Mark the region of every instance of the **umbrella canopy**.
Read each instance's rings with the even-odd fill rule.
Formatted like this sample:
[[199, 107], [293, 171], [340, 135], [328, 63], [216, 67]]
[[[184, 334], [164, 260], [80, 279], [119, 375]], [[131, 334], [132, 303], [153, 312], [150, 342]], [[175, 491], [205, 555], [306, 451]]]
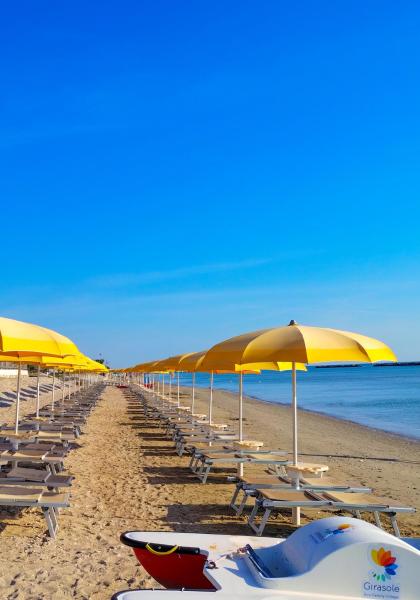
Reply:
[[269, 362], [291, 362], [292, 370], [293, 443], [293, 458], [295, 465], [298, 461], [297, 442], [297, 410], [296, 375], [297, 363], [342, 362], [373, 362], [382, 360], [391, 361], [396, 361], [396, 357], [390, 348], [378, 340], [359, 334], [345, 331], [326, 328], [299, 325], [292, 320], [288, 326], [270, 329], [266, 329], [248, 333], [228, 339], [212, 347], [207, 353], [202, 365], [209, 369], [231, 364], [254, 366]]
[[[39, 355], [24, 355], [22, 356], [10, 354], [0, 354], [0, 359], [5, 362], [19, 363], [17, 394], [16, 403], [15, 426], [15, 432], [17, 433], [19, 429], [20, 393], [20, 372], [22, 364], [33, 364], [38, 366], [37, 381], [37, 391], [36, 416], [39, 416], [40, 391], [39, 386], [40, 368], [50, 368], [59, 369], [63, 371], [85, 371], [102, 370], [97, 367], [102, 367], [106, 370], [104, 366], [89, 358], [79, 352], [78, 355], [70, 355], [64, 358], [63, 357]], [[54, 377], [53, 379], [53, 397], [54, 395]]]
[[0, 317], [0, 353], [18, 356], [33, 355], [39, 355], [63, 357], [69, 355], [79, 355], [80, 352], [75, 344], [68, 338], [54, 331], [35, 325], [3, 317]]
[[86, 362], [86, 367], [79, 369], [94, 372], [98, 372], [98, 373], [102, 372], [104, 373], [109, 371], [109, 370], [105, 365], [90, 358], [86, 356], [84, 356], [84, 358]]
[[201, 365], [206, 354], [206, 351], [200, 351], [202, 352], [197, 352], [185, 354], [179, 362], [178, 365], [180, 371], [191, 372], [206, 372], [206, 369], [201, 369]]
[[154, 366], [160, 361], [151, 361], [149, 362], [141, 363], [125, 370], [127, 372], [139, 372], [144, 373], [149, 372], [153, 372], [154, 368]]
[[175, 371], [174, 367], [169, 367], [167, 364], [168, 359], [163, 359], [155, 362], [153, 369], [155, 372], [166, 373], [170, 373]]
[[261, 330], [248, 333], [228, 339], [214, 346], [209, 350], [203, 363], [206, 368], [217, 368], [224, 364], [251, 364], [267, 362], [284, 362], [309, 364], [323, 362], [373, 362], [381, 360], [396, 361], [396, 357], [390, 348], [383, 343], [375, 339], [355, 333], [333, 329], [299, 325], [292, 320], [288, 326]]
[[158, 362], [157, 366], [161, 368], [165, 369], [169, 371], [177, 371], [181, 370], [180, 365], [181, 361], [188, 358], [188, 357], [192, 356], [197, 353], [185, 353], [169, 357]]

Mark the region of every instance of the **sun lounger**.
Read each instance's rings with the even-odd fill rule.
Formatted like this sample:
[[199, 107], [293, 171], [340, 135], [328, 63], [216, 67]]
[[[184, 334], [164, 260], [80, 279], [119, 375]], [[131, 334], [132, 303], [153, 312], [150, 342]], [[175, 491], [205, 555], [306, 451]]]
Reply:
[[60, 442], [67, 443], [71, 441], [75, 441], [76, 438], [74, 434], [72, 433], [60, 431], [45, 431], [41, 430], [36, 432], [36, 439], [41, 440], [55, 441]]
[[279, 454], [274, 452], [269, 452], [261, 453], [261, 455], [257, 456], [258, 453], [250, 454], [244, 454], [239, 452], [225, 454], [211, 453], [202, 454], [200, 459], [201, 463], [195, 472], [196, 476], [200, 479], [202, 483], [206, 483], [209, 473], [213, 467], [224, 466], [234, 467], [243, 464], [257, 463], [266, 465], [270, 465], [276, 469], [280, 474], [284, 472], [284, 467], [291, 463], [285, 459], [284, 453]]
[[[309, 510], [348, 511], [359, 519], [364, 512], [373, 514], [377, 526], [382, 527], [379, 515], [387, 515], [390, 519], [395, 534], [398, 538], [400, 534], [396, 518], [397, 514], [415, 512], [415, 508], [402, 506], [384, 499], [368, 494], [351, 493], [339, 491], [330, 491], [326, 492], [300, 489], [282, 490], [270, 489], [260, 491], [248, 520], [248, 524], [257, 534], [261, 536], [272, 510], [278, 510], [300, 508]], [[260, 523], [256, 525], [256, 517], [260, 509], [265, 510]]]
[[63, 487], [71, 487], [74, 476], [68, 474], [66, 475], [56, 475], [52, 473], [50, 469], [38, 469], [14, 466], [9, 472], [1, 473], [0, 480], [0, 486], [8, 485], [13, 483], [21, 485], [42, 485], [52, 489], [57, 489]]
[[55, 538], [58, 528], [58, 522], [57, 518], [59, 508], [69, 507], [69, 494], [46, 491], [39, 487], [35, 488], [18, 485], [13, 486], [0, 486], [0, 506], [11, 508], [16, 507], [30, 508], [35, 507], [41, 508], [47, 523], [49, 533], [52, 538]]
[[209, 448], [215, 445], [219, 442], [226, 444], [234, 441], [238, 439], [238, 434], [230, 431], [205, 431], [200, 434], [192, 435], [181, 435], [176, 441], [176, 449], [180, 457], [186, 452], [192, 455], [195, 451], [196, 445], [200, 443], [207, 443]]
[[[286, 490], [295, 489], [294, 483], [288, 475], [279, 477], [273, 473], [266, 473], [259, 476], [240, 477], [237, 481], [233, 495], [229, 506], [239, 515], [243, 512], [248, 498], [258, 496], [261, 490]], [[362, 492], [367, 493], [371, 492], [370, 488], [341, 483], [327, 475], [322, 477], [308, 477], [300, 481], [300, 489], [305, 490], [348, 492], [354, 494]], [[242, 499], [239, 503], [237, 501], [242, 492]], [[285, 470], [288, 471], [288, 466]]]
[[[208, 441], [204, 444], [199, 445], [193, 442], [190, 446], [186, 446], [186, 451], [192, 455], [189, 466], [193, 472], [197, 472], [200, 468], [200, 464], [208, 453], [219, 455], [221, 458], [244, 456], [255, 462], [260, 462], [269, 455], [272, 457], [282, 456], [286, 456], [288, 452], [281, 450], [271, 450], [266, 448], [262, 449], [262, 442], [257, 446], [258, 450], [253, 452], [254, 442], [251, 441], [248, 445], [244, 442], [238, 442], [236, 438], [230, 439], [226, 439], [222, 433], [222, 436], [215, 436], [215, 438]], [[277, 473], [275, 463], [272, 464], [273, 470]]]
[[61, 453], [56, 453], [52, 450], [36, 449], [21, 449], [17, 451], [11, 450], [4, 450], [0, 451], [0, 460], [10, 462], [13, 466], [17, 466], [20, 463], [44, 463], [49, 465], [53, 473], [56, 474], [63, 469], [64, 455]]

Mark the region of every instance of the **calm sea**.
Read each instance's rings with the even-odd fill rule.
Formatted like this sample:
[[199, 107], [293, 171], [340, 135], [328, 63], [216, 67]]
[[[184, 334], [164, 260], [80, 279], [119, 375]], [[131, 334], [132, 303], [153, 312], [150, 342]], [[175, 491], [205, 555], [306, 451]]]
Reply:
[[[420, 366], [390, 367], [376, 367], [368, 365], [360, 367], [322, 368], [309, 367], [307, 372], [298, 372], [298, 406], [314, 411], [353, 421], [365, 425], [415, 438], [420, 439]], [[249, 396], [272, 402], [290, 404], [291, 388], [291, 372], [280, 372], [266, 371], [259, 375], [251, 374], [244, 376], [244, 393]], [[238, 377], [234, 375], [214, 375], [215, 387], [231, 391], [238, 391]], [[209, 374], [196, 374], [196, 384], [201, 387], [209, 387]], [[191, 385], [191, 377], [184, 373], [179, 380], [185, 385]]]

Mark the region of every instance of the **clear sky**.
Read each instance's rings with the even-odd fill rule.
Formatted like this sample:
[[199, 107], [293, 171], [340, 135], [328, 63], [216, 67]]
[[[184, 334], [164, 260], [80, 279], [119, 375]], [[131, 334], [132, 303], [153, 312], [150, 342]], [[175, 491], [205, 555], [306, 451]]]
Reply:
[[365, 1], [344, 2], [226, 1], [177, 1], [59, 2], [34, 0], [3, 4], [0, 28], [0, 193], [1, 211], [0, 314], [56, 328], [74, 339], [85, 352], [96, 357], [100, 353], [116, 367], [185, 351], [201, 350], [226, 337], [254, 329], [285, 324], [292, 318], [302, 323], [350, 329], [381, 338], [392, 346], [401, 360], [420, 359], [420, 69], [420, 7], [417, 2]]

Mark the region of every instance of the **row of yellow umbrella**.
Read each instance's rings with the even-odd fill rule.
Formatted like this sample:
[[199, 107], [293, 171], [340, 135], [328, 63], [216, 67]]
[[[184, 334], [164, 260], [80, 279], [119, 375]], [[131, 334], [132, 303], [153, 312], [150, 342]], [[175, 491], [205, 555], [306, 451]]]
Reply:
[[39, 415], [39, 376], [41, 368], [52, 368], [55, 378], [55, 370], [66, 371], [95, 372], [95, 373], [106, 372], [107, 368], [103, 365], [82, 354], [74, 342], [67, 337], [55, 331], [36, 325], [7, 318], [0, 316], [0, 361], [18, 363], [18, 370], [15, 429], [18, 434], [19, 420], [21, 364], [33, 364], [38, 365], [37, 404], [36, 414]]
[[292, 320], [288, 326], [259, 330], [227, 339], [213, 346], [207, 351], [177, 355], [163, 360], [139, 364], [124, 371], [129, 372], [151, 373], [162, 372], [192, 372], [194, 386], [195, 372], [207, 372], [212, 374], [219, 372], [231, 372], [239, 374], [239, 410], [240, 436], [242, 440], [242, 389], [244, 372], [259, 372], [263, 370], [292, 370], [293, 458], [294, 464], [298, 462], [297, 405], [297, 370], [305, 370], [307, 364], [331, 362], [351, 362], [370, 363], [378, 361], [397, 361], [393, 351], [385, 344], [379, 340], [356, 333], [334, 329], [300, 325]]

